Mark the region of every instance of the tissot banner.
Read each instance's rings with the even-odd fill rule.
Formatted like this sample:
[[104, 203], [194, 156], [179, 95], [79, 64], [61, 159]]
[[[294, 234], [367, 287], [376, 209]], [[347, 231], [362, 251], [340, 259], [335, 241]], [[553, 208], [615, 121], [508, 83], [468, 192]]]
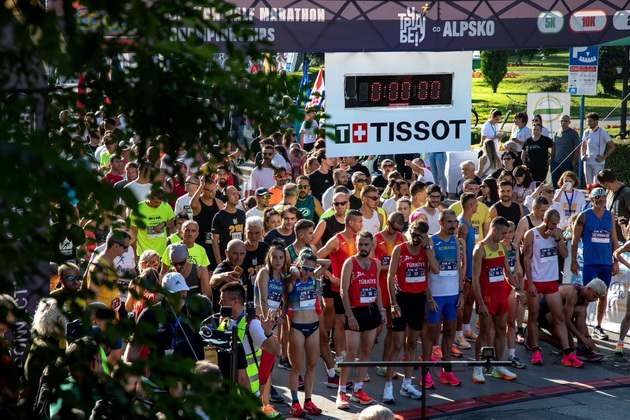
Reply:
[[[252, 22], [254, 32], [250, 40], [267, 41], [275, 51], [309, 52], [425, 51], [446, 51], [564, 47], [580, 45], [594, 45], [630, 37], [630, 0], [574, 0], [568, 1], [534, 0], [524, 1], [520, 0], [400, 1], [275, 0], [231, 0], [237, 8], [229, 14], [236, 14], [238, 19]], [[238, 44], [243, 41], [236, 38], [232, 32], [220, 33], [209, 29], [201, 33], [194, 33], [205, 41], [220, 45], [230, 41]], [[222, 21], [227, 17], [213, 8], [203, 9], [205, 18], [214, 21]], [[189, 28], [181, 27], [174, 30], [173, 38], [183, 40], [192, 34]]]

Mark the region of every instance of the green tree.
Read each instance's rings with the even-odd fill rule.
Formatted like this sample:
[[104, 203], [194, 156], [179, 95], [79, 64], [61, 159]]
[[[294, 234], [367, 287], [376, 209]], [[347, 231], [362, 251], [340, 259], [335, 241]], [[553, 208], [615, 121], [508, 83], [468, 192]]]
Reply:
[[523, 65], [523, 59], [526, 59], [529, 64], [533, 58], [538, 54], [539, 50], [537, 49], [517, 49], [519, 50], [515, 50], [515, 55], [517, 59], [517, 65]]
[[[124, 138], [140, 138], [135, 156], [145, 156], [148, 146], [159, 146], [173, 158], [180, 147], [199, 151], [209, 163], [221, 163], [235, 140], [230, 131], [229, 116], [231, 111], [243, 112], [270, 132], [278, 130], [277, 117], [287, 80], [279, 74], [249, 73], [250, 60], [260, 62], [269, 56], [260, 42], [225, 43], [226, 61], [218, 61], [219, 48], [205, 39], [212, 35], [229, 39], [254, 40], [256, 35], [248, 22], [233, 11], [233, 6], [221, 0], [182, 0], [106, 2], [81, 1], [85, 9], [78, 12], [70, 1], [49, 1], [49, 10], [32, 1], [16, 0], [0, 6], [0, 172], [4, 185], [0, 200], [0, 254], [4, 256], [0, 274], [0, 293], [33, 295], [48, 288], [48, 261], [55, 261], [55, 233], [50, 226], [50, 219], [77, 224], [80, 218], [96, 220], [98, 225], [108, 214], [121, 215], [120, 198], [133, 208], [137, 205], [129, 194], [100, 181], [100, 173], [74, 160], [83, 146], [84, 122], [77, 115], [102, 107], [108, 118], [124, 114], [129, 129]], [[169, 418], [191, 418], [195, 404], [201, 407], [213, 418], [243, 418], [258, 411], [250, 398], [207, 389], [202, 398], [191, 396], [191, 405], [183, 409], [181, 400], [170, 400], [167, 393], [154, 407], [147, 407], [151, 417], [160, 410]], [[190, 372], [190, 365], [171, 358], [165, 363], [153, 357], [142, 363], [135, 363], [130, 369], [135, 372], [151, 369], [154, 381], [161, 387], [180, 381], [185, 384], [200, 383]], [[76, 78], [80, 74], [85, 75], [88, 94], [78, 97], [76, 87], [60, 85], [58, 81], [64, 77]], [[122, 320], [113, 332], [128, 339], [133, 332], [140, 339], [144, 332], [136, 330], [134, 323]], [[71, 118], [62, 124], [57, 117], [62, 110], [69, 110]], [[211, 9], [224, 18], [217, 21], [206, 16]], [[117, 62], [132, 56], [129, 66], [119, 66]], [[23, 383], [25, 392], [33, 391], [35, 384]], [[92, 25], [79, 18], [89, 14]], [[77, 107], [78, 99], [84, 103], [85, 109]]]
[[509, 54], [508, 51], [502, 50], [489, 50], [481, 52], [481, 56], [480, 71], [482, 72], [484, 81], [492, 89], [495, 94], [499, 85], [503, 79], [507, 71], [507, 67]]
[[615, 95], [620, 93], [615, 86], [616, 82], [621, 78], [622, 74], [619, 70], [622, 68], [627, 57], [624, 57], [624, 47], [618, 46], [614, 46], [610, 47], [601, 47], [599, 53], [598, 77], [605, 93], [611, 95]]

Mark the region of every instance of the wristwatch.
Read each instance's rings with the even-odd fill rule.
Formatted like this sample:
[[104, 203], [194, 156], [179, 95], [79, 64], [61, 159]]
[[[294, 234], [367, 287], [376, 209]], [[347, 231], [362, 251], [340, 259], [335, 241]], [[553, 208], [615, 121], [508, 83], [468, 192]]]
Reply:
[[432, 249], [431, 245], [425, 245], [424, 249], [427, 250], [428, 250]]

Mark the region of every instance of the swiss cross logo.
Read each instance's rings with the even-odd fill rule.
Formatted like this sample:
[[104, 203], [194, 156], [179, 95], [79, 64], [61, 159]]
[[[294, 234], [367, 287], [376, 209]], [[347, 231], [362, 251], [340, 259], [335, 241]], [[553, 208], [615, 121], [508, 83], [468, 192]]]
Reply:
[[352, 143], [368, 143], [368, 123], [352, 123]]

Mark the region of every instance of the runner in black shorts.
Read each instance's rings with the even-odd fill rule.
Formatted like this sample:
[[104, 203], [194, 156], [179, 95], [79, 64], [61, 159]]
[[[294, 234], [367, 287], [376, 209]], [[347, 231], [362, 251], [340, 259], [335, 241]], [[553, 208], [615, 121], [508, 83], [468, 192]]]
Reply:
[[[405, 360], [415, 360], [417, 344], [424, 322], [426, 299], [425, 291], [427, 287], [429, 270], [438, 272], [439, 268], [428, 232], [429, 226], [425, 221], [418, 219], [409, 227], [411, 240], [396, 246], [393, 251], [390, 262], [388, 274], [388, 283], [391, 301], [393, 341], [390, 353], [387, 360], [399, 360], [400, 350], [404, 347]], [[405, 378], [399, 394], [415, 399], [421, 398], [422, 393], [411, 384], [413, 368], [405, 368]], [[384, 391], [383, 402], [394, 403], [392, 381], [395, 368], [388, 368]], [[427, 381], [431, 378], [427, 374]]]

